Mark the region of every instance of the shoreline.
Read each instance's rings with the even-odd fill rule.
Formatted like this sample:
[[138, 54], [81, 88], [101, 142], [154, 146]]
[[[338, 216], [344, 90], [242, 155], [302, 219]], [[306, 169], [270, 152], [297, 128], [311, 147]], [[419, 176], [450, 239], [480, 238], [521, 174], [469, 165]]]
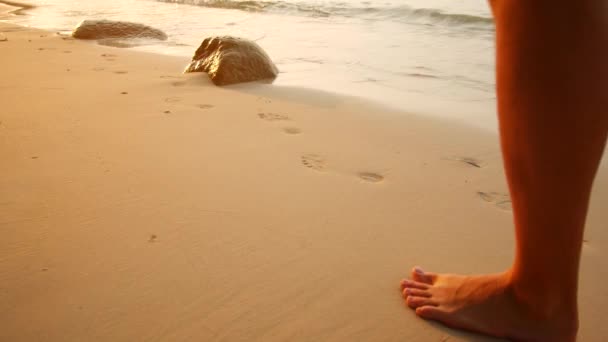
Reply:
[[[35, 29], [0, 23], [0, 30], [9, 40], [0, 43], [0, 91], [3, 109], [0, 113], [0, 155], [4, 156], [0, 190], [0, 318], [5, 324], [0, 340], [15, 341], [240, 341], [353, 341], [499, 341], [453, 330], [417, 318], [401, 300], [398, 283], [415, 264], [439, 272], [477, 273], [498, 271], [510, 265], [513, 252], [513, 230], [497, 135], [453, 121], [396, 112], [355, 99], [320, 92], [251, 85], [217, 88], [202, 74], [181, 74], [184, 59], [96, 45]], [[604, 168], [598, 174], [591, 203], [581, 262], [580, 291], [581, 341], [602, 341], [608, 332], [602, 321], [608, 299], [603, 286], [608, 244], [607, 230], [608, 174]]]
[[[273, 14], [255, 15], [251, 22], [240, 24], [249, 15], [237, 10], [204, 9], [199, 6], [171, 5], [164, 3], [154, 2], [140, 4], [147, 14], [140, 18], [129, 14], [129, 9], [117, 4], [108, 4], [102, 12], [96, 12], [96, 6], [85, 6], [80, 11], [62, 0], [52, 2], [66, 6], [43, 6], [31, 12], [31, 16], [13, 17], [14, 23], [51, 30], [72, 30], [81, 19], [101, 18], [141, 22], [161, 29], [171, 36], [167, 43], [135, 47], [139, 51], [147, 51], [163, 55], [167, 54], [191, 57], [204, 37], [216, 35], [232, 35], [257, 40], [267, 36], [260, 43], [273, 59], [282, 72], [274, 84], [280, 86], [297, 86], [360, 97], [391, 107], [395, 110], [404, 110], [431, 116], [453, 118], [471, 125], [495, 132], [494, 106], [488, 102], [492, 94], [481, 92], [477, 87], [487, 87], [488, 83], [482, 80], [474, 87], [470, 87], [466, 77], [460, 79], [440, 66], [427, 65], [423, 62], [415, 62], [416, 58], [407, 58], [412, 62], [399, 62], [392, 57], [380, 66], [376, 61], [384, 58], [356, 58], [362, 61], [350, 63], [347, 52], [348, 44], [344, 46], [334, 39], [326, 42], [312, 36], [309, 43], [290, 42], [285, 34], [273, 35], [267, 31], [272, 29], [271, 22], [277, 22], [287, 30], [291, 27], [288, 23], [289, 18]], [[174, 11], [184, 11], [192, 14], [184, 19], [191, 29], [186, 32], [182, 29], [175, 29], [160, 18], [154, 17], [154, 13], [165, 10], [175, 15]], [[204, 17], [215, 18], [206, 25], [196, 25], [195, 14]], [[327, 28], [331, 23], [322, 21], [310, 25], [315, 31]], [[362, 29], [360, 23], [348, 28], [356, 35]], [[308, 26], [297, 26], [293, 27], [295, 36]], [[409, 53], [402, 48], [398, 53], [405, 56]], [[326, 44], [335, 46], [335, 50], [327, 50]], [[305, 47], [309, 44], [318, 47], [312, 50]], [[385, 47], [391, 54], [396, 53], [393, 48]], [[239, 18], [233, 24], [231, 16]], [[306, 41], [305, 37], [300, 37], [299, 41]], [[113, 15], [104, 13], [122, 13]]]
[[4, 12], [0, 11], [0, 18], [4, 15], [13, 14], [18, 15], [22, 15], [22, 12], [25, 11], [35, 8], [35, 6], [26, 3], [13, 1], [1, 0], [0, 3], [0, 9], [2, 5], [3, 5], [7, 7], [12, 7], [16, 8], [12, 10], [9, 8]]

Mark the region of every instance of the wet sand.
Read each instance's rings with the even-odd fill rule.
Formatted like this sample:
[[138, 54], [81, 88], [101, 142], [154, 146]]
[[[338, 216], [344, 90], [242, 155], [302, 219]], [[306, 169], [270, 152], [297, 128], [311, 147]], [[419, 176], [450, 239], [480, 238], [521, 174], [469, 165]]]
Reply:
[[[0, 31], [8, 40], [0, 42], [0, 168], [0, 341], [487, 341], [491, 340], [420, 320], [402, 301], [398, 283], [417, 263], [430, 270], [468, 273], [495, 272], [508, 266], [513, 254], [511, 209], [503, 174], [497, 136], [455, 123], [395, 112], [357, 100], [314, 91], [266, 86], [215, 87], [203, 74], [180, 74], [188, 60], [99, 46], [31, 29], [0, 23]], [[608, 173], [602, 168], [597, 179], [585, 236], [580, 287], [581, 341], [605, 341], [608, 331], [603, 321], [608, 305], [606, 258], [608, 239]]]

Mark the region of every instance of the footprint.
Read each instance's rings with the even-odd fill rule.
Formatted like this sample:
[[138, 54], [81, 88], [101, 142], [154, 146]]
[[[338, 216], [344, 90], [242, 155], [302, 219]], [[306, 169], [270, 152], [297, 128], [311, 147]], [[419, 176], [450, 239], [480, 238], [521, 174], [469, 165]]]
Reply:
[[91, 70], [98, 71], [102, 71], [106, 69], [102, 67], [96, 67]]
[[106, 61], [114, 61], [117, 59], [113, 58], [117, 56], [116, 55], [110, 54], [101, 54], [102, 58], [103, 56]]
[[483, 166], [482, 162], [474, 158], [468, 157], [453, 157], [448, 159], [455, 161], [458, 161], [473, 167], [480, 168]]
[[187, 82], [183, 81], [175, 81], [177, 82], [172, 82], [171, 85], [175, 87], [181, 87], [187, 85]]
[[114, 71], [115, 74], [126, 74], [129, 72], [125, 71]]
[[583, 242], [582, 244], [584, 248], [589, 249], [594, 249], [595, 246], [594, 245], [590, 240], [585, 238], [584, 240], [583, 238]]
[[170, 103], [175, 103], [181, 101], [181, 98], [179, 97], [167, 97], [169, 98], [165, 98], [165, 102]]
[[384, 180], [384, 177], [381, 175], [376, 173], [370, 172], [360, 172], [359, 174], [358, 172], [358, 177], [365, 181], [369, 182], [376, 183], [380, 182]]
[[258, 113], [258, 116], [262, 119], [269, 121], [283, 121], [290, 120], [288, 116], [282, 114], [270, 113]]
[[64, 53], [72, 53], [72, 51], [66, 50], [64, 51], [62, 52]]
[[287, 127], [282, 130], [287, 134], [294, 135], [300, 134], [302, 132], [299, 128], [291, 127]]
[[512, 206], [510, 198], [508, 194], [499, 193], [495, 192], [486, 192], [478, 191], [477, 193], [480, 198], [485, 201], [494, 204], [498, 207], [504, 210], [512, 210]]
[[197, 107], [204, 110], [205, 109], [210, 109], [215, 107], [213, 105], [205, 104], [200, 104], [198, 105], [197, 106]]
[[128, 94], [128, 92], [121, 92], [122, 95], [124, 95]]
[[587, 251], [593, 251], [595, 246], [593, 245], [589, 239], [585, 238], [584, 238], [582, 242], [582, 247]]
[[325, 169], [325, 160], [322, 156], [315, 154], [306, 154], [301, 157], [301, 160], [302, 164], [306, 167], [317, 171], [321, 171]]

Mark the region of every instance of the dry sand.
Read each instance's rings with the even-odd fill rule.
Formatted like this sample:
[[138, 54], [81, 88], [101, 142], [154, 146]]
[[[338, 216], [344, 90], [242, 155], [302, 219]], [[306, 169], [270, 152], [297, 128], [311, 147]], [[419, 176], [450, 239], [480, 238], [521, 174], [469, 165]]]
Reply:
[[[27, 28], [0, 24], [0, 31], [8, 40], [0, 43], [0, 341], [484, 341], [489, 339], [449, 329], [417, 318], [402, 301], [398, 283], [416, 263], [431, 270], [470, 273], [498, 271], [508, 266], [514, 252], [511, 214], [496, 136], [457, 124], [394, 112], [353, 99], [309, 91], [268, 86], [214, 87], [204, 74], [180, 74], [188, 60], [98, 46]], [[608, 175], [603, 169], [596, 182], [583, 251], [580, 297], [582, 341], [606, 341], [608, 333], [604, 320], [608, 305], [606, 251], [608, 240]]]

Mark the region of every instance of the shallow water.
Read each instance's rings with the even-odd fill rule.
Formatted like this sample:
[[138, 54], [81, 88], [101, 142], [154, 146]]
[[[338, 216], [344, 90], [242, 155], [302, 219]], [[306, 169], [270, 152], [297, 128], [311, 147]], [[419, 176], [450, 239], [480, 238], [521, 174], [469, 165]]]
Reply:
[[118, 0], [92, 1], [56, 0], [30, 0], [36, 7], [25, 15], [9, 18], [11, 22], [53, 30], [71, 30], [83, 19], [109, 19], [141, 22], [161, 29], [169, 35], [169, 40], [160, 44], [143, 46], [136, 48], [164, 54], [191, 56], [204, 38], [213, 35], [233, 35], [256, 40], [269, 54], [282, 72], [274, 85], [306, 87], [368, 98], [406, 111], [461, 119], [471, 124], [494, 130], [496, 125], [495, 112], [493, 41], [494, 29], [486, 1], [464, 0], [405, 0], [401, 1], [359, 0], [326, 1], [310, 0], [243, 1], [225, 0]]

